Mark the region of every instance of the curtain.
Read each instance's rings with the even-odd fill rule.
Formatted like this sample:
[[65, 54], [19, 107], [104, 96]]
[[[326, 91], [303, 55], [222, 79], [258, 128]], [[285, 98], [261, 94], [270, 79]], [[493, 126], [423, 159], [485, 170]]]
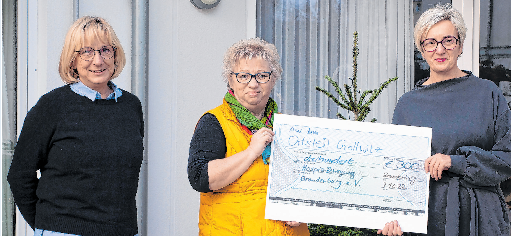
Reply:
[[376, 118], [378, 123], [390, 123], [395, 105], [400, 96], [411, 89], [413, 78], [413, 5], [411, 1], [404, 0], [257, 0], [257, 36], [276, 45], [280, 55], [283, 69], [282, 79], [276, 83], [272, 96], [278, 102], [280, 113], [318, 117], [335, 118], [338, 112], [352, 119], [353, 115], [340, 108], [323, 94], [315, 90], [316, 85], [327, 89], [335, 94], [333, 87], [323, 78], [328, 75], [341, 85], [346, 83], [351, 84], [353, 59], [352, 54], [353, 34], [356, 30], [359, 36], [358, 77], [358, 86], [361, 91], [377, 89], [381, 83], [395, 76], [400, 78], [388, 86], [371, 106], [371, 111], [366, 120]]

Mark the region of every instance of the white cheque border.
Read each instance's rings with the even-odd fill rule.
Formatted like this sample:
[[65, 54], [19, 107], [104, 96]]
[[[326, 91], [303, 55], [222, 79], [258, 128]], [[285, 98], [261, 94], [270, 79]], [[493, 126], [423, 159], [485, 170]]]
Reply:
[[[394, 211], [391, 209], [376, 209], [368, 208], [362, 209], [355, 206], [332, 204], [325, 202], [312, 200], [309, 196], [297, 196], [293, 199], [311, 199], [304, 202], [283, 201], [283, 199], [271, 200], [268, 194], [266, 207], [265, 218], [269, 219], [333, 225], [353, 227], [378, 229], [383, 227], [385, 223], [394, 220], [398, 220], [403, 230], [407, 232], [427, 233], [427, 208], [424, 214], [403, 213], [402, 211]], [[431, 140], [431, 128], [406, 126], [340, 120], [277, 114], [274, 119], [274, 129], [283, 124], [288, 125], [324, 128], [330, 129], [353, 130], [361, 132], [398, 135], [416, 137], [425, 137]], [[273, 159], [270, 159], [270, 168], [268, 193], [271, 191], [272, 174], [274, 170]], [[426, 189], [426, 200], [430, 189]], [[430, 153], [430, 150], [421, 150], [425, 153]], [[338, 202], [343, 202], [340, 198]], [[278, 140], [277, 136], [274, 140]]]

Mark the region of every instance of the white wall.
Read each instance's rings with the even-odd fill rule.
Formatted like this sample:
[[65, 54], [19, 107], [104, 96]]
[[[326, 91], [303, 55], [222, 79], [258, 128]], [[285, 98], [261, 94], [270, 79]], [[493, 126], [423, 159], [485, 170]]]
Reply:
[[238, 0], [222, 0], [216, 8], [208, 10], [199, 10], [188, 1], [178, 1], [156, 0], [149, 3], [149, 48], [148, 139], [148, 235], [196, 235], [198, 231], [199, 194], [190, 187], [186, 174], [189, 143], [196, 123], [203, 113], [221, 104], [226, 87], [221, 78], [221, 70], [223, 55], [229, 46], [247, 36], [246, 2]]
[[[18, 88], [26, 88], [29, 92], [23, 91], [17, 97], [23, 97], [23, 93], [28, 93], [28, 100], [19, 104], [27, 104], [28, 108], [32, 107], [41, 95], [57, 87], [64, 85], [58, 73], [58, 64], [66, 33], [74, 20], [73, 1], [49, 0], [41, 0], [37, 1], [18, 1]], [[131, 4], [120, 0], [110, 1], [108, 5], [98, 0], [80, 1], [79, 16], [90, 15], [103, 17], [111, 24], [125, 49], [127, 64], [119, 77], [113, 81], [121, 87], [129, 91], [131, 84], [130, 80], [131, 34]], [[26, 112], [19, 112], [23, 119]]]
[[[86, 16], [86, 15], [102, 17], [111, 25], [120, 41], [126, 56], [126, 64], [123, 70], [119, 76], [112, 81], [121, 88], [131, 92], [131, 53], [132, 45], [131, 47], [132, 39], [132, 6], [131, 1], [113, 0], [106, 1], [102, 0], [83, 0], [78, 2], [78, 17]], [[63, 41], [64, 38], [60, 39]]]

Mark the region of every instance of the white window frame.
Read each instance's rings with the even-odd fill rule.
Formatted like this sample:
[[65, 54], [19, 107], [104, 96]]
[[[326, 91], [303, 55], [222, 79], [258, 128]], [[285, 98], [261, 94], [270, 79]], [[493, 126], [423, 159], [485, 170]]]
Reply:
[[250, 38], [255, 38], [256, 36], [256, 27], [257, 29], [256, 22], [256, 0], [246, 0], [246, 9], [247, 33], [247, 39]]
[[480, 36], [479, 38], [480, 30], [480, 0], [452, 0], [453, 7], [459, 10], [464, 18], [467, 29], [467, 35], [464, 44], [462, 56], [458, 60], [458, 66], [460, 69], [472, 71], [474, 75], [479, 76], [479, 62]]

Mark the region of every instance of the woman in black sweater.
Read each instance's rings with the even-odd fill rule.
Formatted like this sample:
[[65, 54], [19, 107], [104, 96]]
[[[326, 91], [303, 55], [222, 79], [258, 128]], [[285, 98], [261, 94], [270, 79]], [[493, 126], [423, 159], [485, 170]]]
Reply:
[[[119, 75], [125, 64], [125, 56], [121, 45], [111, 26], [103, 18], [86, 16], [77, 20], [68, 31], [60, 59], [59, 70], [61, 77], [67, 85], [57, 88], [42, 96], [26, 116], [9, 171], [8, 178], [15, 202], [26, 221], [35, 231], [35, 235], [138, 235], [137, 216], [135, 195], [137, 191], [139, 172], [143, 156], [143, 118], [141, 104], [137, 97], [117, 87], [111, 80]], [[41, 178], [36, 178], [39, 169]]]

